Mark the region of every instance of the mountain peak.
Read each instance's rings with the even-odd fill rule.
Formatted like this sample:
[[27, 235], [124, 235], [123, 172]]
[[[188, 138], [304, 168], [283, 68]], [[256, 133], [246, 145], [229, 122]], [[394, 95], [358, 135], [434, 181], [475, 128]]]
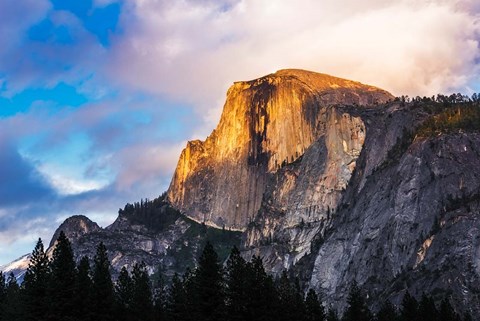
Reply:
[[[216, 226], [243, 230], [259, 209], [266, 184], [268, 175], [279, 170], [282, 164], [288, 164], [300, 158], [312, 143], [335, 127], [336, 122], [346, 122], [345, 126], [352, 126], [358, 121], [348, 119], [338, 120], [336, 115], [330, 112], [331, 107], [337, 105], [347, 105], [370, 106], [383, 103], [394, 98], [391, 94], [384, 90], [357, 82], [309, 71], [297, 69], [284, 69], [254, 80], [237, 82], [229, 89], [220, 121], [217, 127], [205, 141], [196, 141], [188, 144], [181, 155], [168, 192], [168, 199], [174, 206], [191, 218]], [[349, 141], [348, 136], [363, 137], [363, 133], [345, 133], [345, 142]], [[231, 177], [239, 177], [238, 183], [232, 183]], [[363, 126], [357, 123], [355, 130]], [[355, 144], [363, 144], [358, 140]]]
[[273, 73], [252, 80], [235, 82], [235, 84], [246, 84], [250, 86], [256, 84], [266, 81], [270, 81], [272, 83], [276, 83], [284, 81], [288, 79], [295, 79], [303, 83], [312, 89], [318, 92], [331, 89], [338, 89], [342, 88], [347, 89], [356, 89], [380, 93], [391, 99], [395, 97], [388, 92], [375, 86], [367, 85], [360, 82], [342, 78], [326, 74], [300, 69], [281, 69]]
[[83, 215], [75, 215], [68, 218], [58, 227], [53, 236], [50, 242], [49, 247], [53, 246], [58, 238], [62, 230], [68, 238], [72, 241], [77, 239], [81, 236], [88, 233], [101, 230], [97, 223], [93, 222], [87, 217]]
[[347, 88], [361, 88], [369, 90], [378, 90], [390, 95], [387, 91], [378, 88], [370, 85], [366, 85], [359, 82], [337, 77], [323, 73], [319, 73], [301, 69], [282, 69], [272, 74], [279, 77], [294, 77], [317, 89], [338, 88], [342, 87]]

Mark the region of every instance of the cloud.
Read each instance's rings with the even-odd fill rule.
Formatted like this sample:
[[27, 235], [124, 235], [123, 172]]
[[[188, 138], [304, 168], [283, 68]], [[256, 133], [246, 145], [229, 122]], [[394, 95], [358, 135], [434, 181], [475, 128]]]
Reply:
[[116, 23], [115, 16], [105, 8], [92, 9], [92, 15], [85, 16], [79, 16], [68, 10], [68, 3], [74, 6], [73, 2], [60, 2], [66, 6], [60, 10], [55, 9], [51, 2], [46, 0], [21, 0], [17, 1], [3, 1], [0, 5], [0, 33], [2, 44], [0, 51], [0, 73], [3, 77], [4, 86], [0, 90], [2, 96], [10, 98], [28, 88], [52, 88], [61, 82], [81, 88], [85, 79], [91, 78], [104, 58], [106, 51], [103, 42], [108, 42], [108, 28], [114, 28], [110, 26], [103, 27], [102, 23], [98, 23], [99, 28], [90, 27], [90, 19], [96, 19], [102, 21], [104, 10], [112, 23]]
[[21, 204], [26, 201], [32, 202], [45, 201], [49, 201], [55, 194], [39, 172], [29, 162], [25, 160], [9, 142], [0, 141], [0, 165], [0, 176], [2, 180], [0, 187], [0, 209], [14, 205]]
[[0, 248], [13, 248], [17, 251], [0, 251], [0, 265], [31, 249], [31, 245], [39, 236], [48, 241], [58, 225], [53, 223], [75, 214], [87, 215], [103, 226], [109, 225], [116, 217], [118, 209], [127, 203], [137, 201], [141, 198], [155, 198], [167, 188], [181, 149], [185, 143], [184, 135], [189, 138], [195, 128], [190, 107], [142, 95], [136, 97], [120, 95], [110, 100], [85, 104], [77, 108], [65, 107], [60, 109], [51, 102], [38, 101], [26, 112], [0, 120], [1, 131], [0, 136], [0, 162], [2, 166], [0, 170], [0, 237]]
[[205, 111], [216, 109], [219, 116], [219, 103], [228, 85], [237, 80], [248, 80], [284, 68], [301, 68], [324, 72], [377, 85], [391, 91], [395, 94], [429, 95], [441, 92], [468, 91], [469, 83], [479, 75], [479, 9], [477, 1], [394, 1], [384, 0], [358, 1], [353, 0], [333, 1], [269, 1], [247, 0], [225, 3], [213, 1], [130, 1], [127, 4], [120, 21], [125, 27], [125, 34], [115, 42], [112, 54], [115, 60], [105, 68], [115, 80], [129, 87], [186, 99]]

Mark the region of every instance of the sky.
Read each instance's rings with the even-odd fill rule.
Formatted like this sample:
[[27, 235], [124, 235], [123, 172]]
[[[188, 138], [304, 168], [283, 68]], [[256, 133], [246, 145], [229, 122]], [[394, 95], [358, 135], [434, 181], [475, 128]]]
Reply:
[[114, 221], [121, 206], [145, 198], [153, 199], [167, 189], [181, 150], [189, 139], [204, 139], [218, 123], [227, 88], [235, 81], [254, 79], [284, 68], [301, 68], [359, 81], [386, 89], [396, 95], [427, 96], [457, 92], [469, 95], [480, 90], [480, 1], [469, 0], [176, 0], [0, 0], [0, 266], [32, 250], [39, 236], [48, 244], [54, 231], [63, 220], [72, 215], [83, 214], [105, 227]]

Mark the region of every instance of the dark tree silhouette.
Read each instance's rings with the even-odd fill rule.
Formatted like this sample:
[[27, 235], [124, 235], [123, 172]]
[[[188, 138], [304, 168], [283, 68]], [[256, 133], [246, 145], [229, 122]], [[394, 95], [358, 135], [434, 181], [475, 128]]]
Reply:
[[398, 319], [398, 315], [397, 311], [395, 307], [391, 302], [387, 300], [387, 301], [383, 303], [381, 307], [376, 316], [376, 321], [393, 321]]
[[49, 320], [67, 321], [74, 320], [75, 309], [74, 305], [76, 268], [73, 253], [70, 242], [62, 230], [56, 242], [52, 257], [51, 266], [51, 272], [49, 286], [49, 295], [50, 309]]
[[418, 307], [418, 320], [425, 321], [434, 321], [438, 320], [439, 314], [438, 316], [438, 311], [432, 298], [427, 296], [426, 294], [423, 294], [419, 304]]
[[305, 299], [305, 320], [308, 321], [324, 321], [326, 316], [324, 308], [318, 297], [316, 293], [313, 289], [310, 289], [307, 294], [306, 298]]
[[134, 320], [149, 321], [153, 319], [153, 302], [149, 276], [144, 263], [139, 264], [135, 264], [132, 271], [133, 293], [131, 305], [133, 305], [131, 309], [134, 317]]
[[326, 318], [327, 321], [339, 321], [338, 315], [337, 314], [335, 310], [331, 307], [328, 310], [328, 312]]
[[242, 258], [238, 249], [234, 247], [231, 252], [226, 264], [226, 291], [227, 313], [228, 320], [239, 321], [249, 319], [249, 298], [248, 285], [245, 281], [248, 276], [247, 265], [246, 261]]
[[88, 257], [83, 257], [80, 261], [77, 268], [77, 274], [75, 282], [74, 314], [77, 320], [87, 321], [94, 320], [92, 313], [92, 296], [93, 286], [91, 276], [90, 265]]
[[20, 288], [17, 283], [17, 281], [13, 273], [10, 273], [5, 286], [5, 295], [6, 295], [4, 303], [2, 307], [2, 320], [9, 321], [22, 321], [28, 319], [20, 300], [21, 296]]
[[173, 321], [188, 320], [188, 303], [187, 305], [188, 300], [186, 290], [183, 282], [176, 273], [172, 279], [172, 283], [167, 292], [166, 303], [166, 313], [167, 319]]
[[400, 318], [401, 321], [417, 321], [418, 319], [418, 303], [416, 299], [407, 291], [404, 295], [401, 305]]
[[47, 290], [49, 274], [49, 260], [44, 250], [43, 241], [39, 239], [31, 255], [30, 262], [24, 277], [23, 288], [24, 288], [23, 295], [23, 306], [25, 313], [25, 320], [40, 321], [46, 320], [49, 313], [49, 307], [47, 299]]
[[361, 290], [356, 281], [354, 281], [351, 287], [347, 300], [348, 305], [343, 317], [343, 321], [367, 321], [372, 319], [372, 315], [365, 301], [364, 296]]
[[210, 242], [207, 242], [198, 262], [198, 267], [195, 272], [194, 279], [194, 291], [193, 296], [198, 302], [194, 303], [198, 317], [206, 321], [223, 320], [225, 309], [224, 303], [223, 270], [218, 260], [218, 256]]
[[116, 314], [119, 321], [123, 320], [127, 321], [132, 319], [132, 311], [133, 287], [133, 282], [131, 278], [129, 273], [125, 267], [122, 267], [118, 278], [115, 287]]
[[97, 320], [102, 321], [109, 321], [114, 319], [114, 294], [113, 285], [110, 272], [110, 263], [107, 254], [106, 246], [101, 242], [97, 248], [94, 260], [92, 292], [92, 308]]

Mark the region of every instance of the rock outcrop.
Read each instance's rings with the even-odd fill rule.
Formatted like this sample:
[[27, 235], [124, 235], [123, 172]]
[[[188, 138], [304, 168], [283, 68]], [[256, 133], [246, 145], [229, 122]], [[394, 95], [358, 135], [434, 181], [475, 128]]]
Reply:
[[[172, 205], [191, 218], [214, 226], [245, 230], [249, 222], [253, 220], [259, 209], [268, 179], [268, 174], [277, 172], [281, 167], [298, 159], [320, 136], [325, 136], [332, 140], [336, 139], [335, 134], [346, 136], [341, 130], [349, 132], [351, 128], [337, 128], [337, 133], [327, 134], [332, 130], [330, 124], [338, 119], [333, 112], [328, 112], [327, 107], [337, 104], [362, 105], [373, 105], [383, 103], [394, 98], [391, 94], [378, 88], [351, 81], [330, 76], [301, 70], [282, 70], [273, 74], [251, 81], [235, 83], [229, 90], [219, 125], [205, 141], [190, 141], [182, 152], [168, 192], [168, 198]], [[353, 148], [355, 154], [360, 151], [362, 143], [359, 137], [353, 146], [345, 146], [345, 149]], [[344, 149], [343, 142], [325, 141], [329, 144], [340, 144], [340, 150]], [[331, 170], [340, 170], [330, 161]]]

